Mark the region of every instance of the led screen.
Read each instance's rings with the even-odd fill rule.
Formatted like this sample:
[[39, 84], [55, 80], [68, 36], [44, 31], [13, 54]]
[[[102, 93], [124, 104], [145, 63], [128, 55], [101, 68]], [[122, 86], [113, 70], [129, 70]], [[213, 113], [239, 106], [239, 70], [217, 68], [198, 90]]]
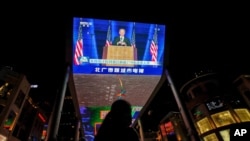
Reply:
[[[73, 20], [73, 33], [72, 37], [73, 41], [72, 46], [73, 51], [72, 58], [72, 66], [75, 86], [79, 102], [81, 110], [86, 137], [91, 141], [102, 121], [102, 116], [110, 107], [113, 102], [118, 99], [126, 99], [133, 107], [137, 107], [134, 113], [132, 115], [135, 120], [140, 110], [145, 104], [157, 86], [163, 73], [163, 65], [165, 45], [165, 40], [166, 26], [164, 25], [152, 23], [145, 23], [129, 21], [119, 21], [110, 19], [100, 19], [75, 17]], [[126, 33], [121, 39], [120, 36], [120, 34]]]

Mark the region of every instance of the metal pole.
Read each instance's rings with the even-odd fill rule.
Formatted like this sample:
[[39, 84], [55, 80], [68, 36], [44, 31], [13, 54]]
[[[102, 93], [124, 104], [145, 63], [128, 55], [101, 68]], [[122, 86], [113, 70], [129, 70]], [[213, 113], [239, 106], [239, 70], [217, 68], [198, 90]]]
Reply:
[[[55, 115], [54, 114], [56, 104], [54, 102], [51, 114], [49, 119], [47, 131], [47, 135], [45, 139], [45, 141], [49, 141], [49, 138], [51, 134], [51, 128], [53, 128], [52, 125], [53, 120]], [[56, 98], [54, 99], [57, 99], [57, 95]]]
[[80, 130], [80, 126], [81, 122], [78, 120], [76, 124], [76, 130], [75, 137], [75, 141], [79, 141]]
[[138, 119], [139, 128], [140, 136], [140, 141], [144, 141], [144, 136], [142, 124], [140, 119]]
[[70, 67], [68, 65], [67, 68], [63, 83], [62, 90], [60, 95], [58, 95], [57, 99], [54, 101], [56, 101], [55, 110], [53, 114], [53, 119], [52, 119], [53, 121], [51, 127], [52, 128], [51, 131], [49, 139], [49, 141], [56, 141], [57, 139], [57, 138], [59, 127], [61, 116], [61, 114], [64, 102], [65, 95], [66, 91], [69, 78], [70, 71]]
[[165, 71], [167, 79], [172, 91], [175, 99], [177, 103], [177, 105], [179, 109], [179, 111], [183, 119], [185, 125], [188, 132], [188, 134], [190, 137], [191, 141], [196, 141], [196, 139], [193, 133], [193, 131], [191, 127], [190, 123], [187, 116], [185, 112], [181, 101], [175, 87], [173, 81], [172, 83], [172, 79], [167, 69], [166, 68], [166, 73]]

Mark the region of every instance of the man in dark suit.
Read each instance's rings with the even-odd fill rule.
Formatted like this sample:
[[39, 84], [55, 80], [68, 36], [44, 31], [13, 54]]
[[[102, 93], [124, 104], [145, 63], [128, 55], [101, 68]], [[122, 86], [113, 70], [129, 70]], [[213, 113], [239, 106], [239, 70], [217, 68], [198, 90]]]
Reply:
[[126, 37], [125, 38], [125, 34], [126, 30], [124, 28], [120, 28], [119, 31], [119, 36], [115, 37], [113, 43], [113, 45], [124, 46], [131, 46], [130, 39]]

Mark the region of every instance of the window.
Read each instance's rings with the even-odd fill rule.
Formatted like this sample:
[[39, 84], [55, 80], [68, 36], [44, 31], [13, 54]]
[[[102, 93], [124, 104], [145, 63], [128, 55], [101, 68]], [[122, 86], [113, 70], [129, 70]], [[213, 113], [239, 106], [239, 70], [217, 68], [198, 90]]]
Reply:
[[201, 134], [202, 134], [208, 131], [212, 130], [212, 127], [207, 117], [206, 117], [202, 119], [197, 122], [197, 125], [199, 129]]
[[238, 96], [233, 96], [230, 100], [230, 101], [229, 105], [234, 109], [243, 108], [247, 107], [247, 105], [243, 98]]
[[25, 96], [25, 93], [24, 95], [23, 91], [20, 90], [17, 97], [15, 102], [16, 106], [20, 108], [24, 100]]
[[193, 115], [194, 120], [197, 120], [203, 117], [204, 116], [206, 111], [204, 106], [202, 103], [201, 105], [197, 105], [191, 109], [192, 117]]
[[205, 85], [205, 86], [207, 90], [208, 95], [213, 96], [215, 96], [219, 94], [219, 90], [217, 85], [215, 84], [217, 83], [211, 82], [207, 82]]
[[184, 99], [187, 101], [189, 101], [193, 99], [193, 97], [191, 93], [188, 93], [187, 96], [188, 97]]
[[224, 141], [230, 141], [230, 129], [228, 129], [220, 131], [220, 134], [223, 140]]
[[202, 94], [203, 92], [200, 86], [198, 86], [192, 90], [194, 97], [196, 97]]
[[241, 121], [242, 122], [246, 122], [250, 121], [250, 114], [248, 110], [249, 109], [235, 109], [234, 111], [236, 112], [239, 117]]
[[202, 139], [204, 139], [204, 141], [219, 141], [215, 133], [211, 133], [213, 134], [210, 134], [206, 136]]
[[230, 112], [228, 111], [222, 111], [224, 112], [220, 112], [212, 115], [211, 116], [217, 128], [218, 127], [219, 127], [232, 124], [236, 122], [235, 121]]

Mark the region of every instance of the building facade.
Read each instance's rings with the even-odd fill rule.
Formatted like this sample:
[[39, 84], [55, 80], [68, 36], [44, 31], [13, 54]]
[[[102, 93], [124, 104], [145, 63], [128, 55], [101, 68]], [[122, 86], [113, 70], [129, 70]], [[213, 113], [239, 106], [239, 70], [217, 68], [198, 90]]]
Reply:
[[13, 132], [19, 117], [24, 105], [25, 100], [27, 97], [30, 90], [30, 85], [25, 75], [19, 74], [7, 68], [4, 68], [0, 70], [0, 139], [3, 140], [7, 140], [18, 141], [19, 139], [13, 136]]
[[[184, 84], [180, 90], [181, 95], [184, 101], [187, 112], [192, 120], [192, 121], [201, 140], [206, 141], [211, 141], [209, 140], [218, 141], [224, 141], [229, 140], [230, 136], [230, 128], [235, 125], [246, 124], [250, 123], [249, 103], [247, 103], [247, 93], [245, 90], [249, 87], [249, 83], [239, 83], [237, 88], [234, 83], [223, 79], [219, 74], [210, 72], [198, 75], [193, 79]], [[245, 82], [245, 78], [241, 77], [237, 79], [241, 79]], [[242, 90], [240, 95], [238, 90]]]
[[48, 122], [43, 110], [42, 110], [34, 104], [31, 97], [28, 97], [25, 102], [23, 108], [23, 109], [17, 122], [13, 132], [13, 136], [14, 136], [23, 141], [23, 140], [28, 141], [41, 141], [45, 139], [46, 135], [46, 126]]

